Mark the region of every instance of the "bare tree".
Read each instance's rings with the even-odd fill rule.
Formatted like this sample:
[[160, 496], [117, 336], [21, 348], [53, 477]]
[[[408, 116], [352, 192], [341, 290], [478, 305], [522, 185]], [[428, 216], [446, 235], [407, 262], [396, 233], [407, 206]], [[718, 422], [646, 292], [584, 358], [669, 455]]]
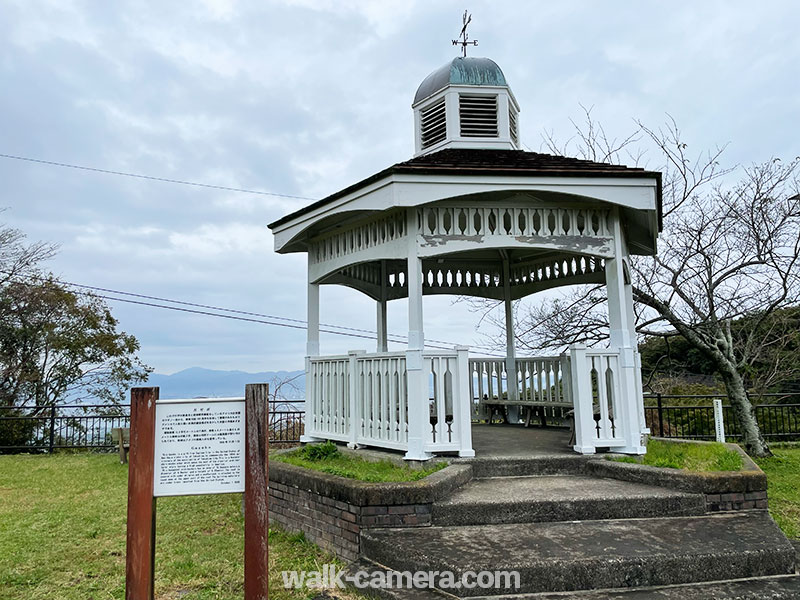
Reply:
[[52, 257], [58, 248], [54, 245], [40, 242], [36, 243], [26, 243], [26, 236], [22, 231], [0, 223], [0, 286], [18, 277], [31, 275], [38, 272], [37, 268], [40, 263]]
[[[652, 142], [667, 164], [663, 168], [663, 229], [656, 257], [631, 256], [631, 273], [639, 333], [664, 336], [681, 335], [713, 364], [724, 385], [742, 435], [746, 451], [757, 457], [771, 454], [756, 421], [745, 383], [744, 371], [756, 361], [763, 360], [777, 336], [765, 337], [767, 324], [776, 310], [797, 305], [800, 300], [800, 200], [798, 175], [800, 158], [786, 164], [777, 158], [748, 168], [722, 169], [719, 162], [723, 149], [690, 157], [679, 130], [672, 119], [663, 129], [653, 130], [638, 122], [638, 132], [617, 143], [609, 140], [587, 111], [588, 127], [576, 126], [578, 155], [619, 163], [632, 142]], [[585, 286], [554, 299], [543, 299], [525, 309], [518, 309], [517, 333], [519, 346], [539, 349], [560, 347], [577, 342], [595, 344], [608, 335], [604, 286]], [[544, 139], [550, 149], [565, 154], [565, 147], [557, 147], [550, 136]], [[734, 339], [731, 323], [739, 318], [741, 324]]]

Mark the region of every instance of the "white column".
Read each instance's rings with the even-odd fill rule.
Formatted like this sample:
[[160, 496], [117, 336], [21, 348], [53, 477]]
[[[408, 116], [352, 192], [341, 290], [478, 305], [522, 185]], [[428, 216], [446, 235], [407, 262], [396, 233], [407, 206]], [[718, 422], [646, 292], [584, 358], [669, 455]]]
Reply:
[[313, 430], [315, 403], [315, 393], [311, 365], [311, 358], [318, 356], [320, 352], [319, 335], [319, 284], [308, 283], [307, 288], [307, 336], [305, 366], [306, 379], [305, 384], [306, 391], [305, 396], [305, 415], [304, 420], [306, 431], [301, 437], [301, 442], [313, 442], [321, 439], [313, 436]]
[[377, 344], [376, 348], [377, 352], [388, 352], [387, 315], [386, 273], [385, 263], [382, 259], [380, 269], [381, 273], [380, 298], [376, 301], [377, 309], [376, 320], [377, 340]]
[[307, 333], [306, 356], [317, 356], [320, 354], [319, 331], [320, 325], [319, 288], [319, 284], [309, 283], [307, 289]]
[[641, 367], [641, 357], [638, 351], [638, 338], [636, 334], [636, 329], [630, 272], [626, 264], [625, 275], [625, 294], [626, 312], [628, 316], [628, 327], [634, 351], [634, 369], [635, 371], [634, 380], [636, 387], [636, 399], [637, 409], [640, 426], [640, 432], [644, 435], [649, 435], [651, 432], [646, 423], [643, 395], [643, 391]]
[[635, 320], [632, 304], [632, 294], [626, 288], [630, 288], [630, 280], [626, 283], [624, 262], [627, 256], [623, 230], [620, 221], [619, 213], [615, 210], [610, 217], [612, 234], [614, 238], [615, 258], [606, 260], [605, 264], [610, 333], [610, 348], [619, 351], [620, 380], [619, 384], [620, 398], [614, 414], [615, 424], [625, 441], [625, 447], [616, 448], [616, 451], [633, 454], [642, 454], [647, 451], [642, 444], [642, 432], [643, 400], [641, 396], [641, 373], [636, 367], [636, 347]]
[[[503, 256], [503, 282], [506, 336], [506, 368], [507, 380], [508, 400], [515, 402], [519, 400], [519, 385], [517, 377], [513, 313], [513, 309], [511, 296], [510, 269], [509, 261], [507, 256]], [[520, 410], [518, 406], [509, 406], [507, 409], [508, 418], [510, 422], [515, 423], [519, 422], [519, 412]]]
[[376, 351], [379, 352], [388, 352], [387, 327], [387, 315], [386, 317], [387, 304], [385, 300], [378, 300], [376, 303], [377, 310], [376, 311], [377, 336]]
[[408, 346], [406, 354], [408, 401], [408, 436], [406, 460], [427, 460], [432, 456], [423, 449], [429, 436], [430, 424], [429, 391], [428, 378], [424, 368], [423, 350], [424, 346], [422, 284], [422, 262], [417, 253], [417, 232], [416, 209], [408, 209], [407, 223], [408, 241], [409, 239], [406, 280], [408, 289]]

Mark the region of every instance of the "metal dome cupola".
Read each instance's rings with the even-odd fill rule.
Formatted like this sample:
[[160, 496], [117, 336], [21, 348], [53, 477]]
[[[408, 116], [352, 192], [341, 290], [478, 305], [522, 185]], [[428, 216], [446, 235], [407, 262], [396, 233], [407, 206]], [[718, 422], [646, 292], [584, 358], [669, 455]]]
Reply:
[[416, 156], [427, 154], [445, 148], [520, 149], [518, 126], [519, 107], [500, 67], [493, 60], [486, 58], [461, 56], [454, 59], [426, 77], [417, 89], [412, 106], [414, 111]]

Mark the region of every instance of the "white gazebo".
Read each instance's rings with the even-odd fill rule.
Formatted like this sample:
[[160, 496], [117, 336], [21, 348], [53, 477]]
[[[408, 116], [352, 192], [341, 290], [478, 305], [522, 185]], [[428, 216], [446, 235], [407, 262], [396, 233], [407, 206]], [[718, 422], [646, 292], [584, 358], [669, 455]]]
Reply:
[[[308, 255], [308, 328], [306, 374], [306, 413], [304, 441], [327, 439], [404, 451], [408, 460], [425, 460], [437, 452], [473, 456], [470, 419], [481, 400], [514, 406], [573, 407], [576, 452], [587, 454], [602, 448], [628, 454], [644, 454], [645, 423], [628, 262], [628, 256], [654, 254], [660, 225], [661, 173], [519, 150], [518, 105], [498, 65], [486, 58], [458, 57], [428, 76], [420, 86], [413, 101], [416, 155], [271, 224], [277, 253], [304, 252]], [[576, 346], [557, 357], [516, 358], [514, 351], [511, 301], [563, 285], [603, 282], [607, 285], [611, 336], [608, 348], [592, 349]], [[425, 350], [423, 296], [432, 294], [475, 296], [505, 300], [508, 342], [506, 359], [471, 358], [465, 346], [449, 351]], [[339, 356], [319, 355], [319, 285], [347, 285], [376, 300], [378, 341], [375, 353], [353, 352]], [[408, 297], [408, 348], [403, 352], [387, 352], [386, 302]]]

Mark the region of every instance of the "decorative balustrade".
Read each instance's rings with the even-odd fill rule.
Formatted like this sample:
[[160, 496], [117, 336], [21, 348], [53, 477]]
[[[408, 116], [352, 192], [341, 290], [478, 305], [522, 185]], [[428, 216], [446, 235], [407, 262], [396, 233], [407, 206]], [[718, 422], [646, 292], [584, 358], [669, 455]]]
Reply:
[[460, 452], [469, 447], [470, 417], [486, 418], [487, 409], [494, 405], [537, 407], [550, 417], [565, 418], [574, 409], [575, 450], [590, 454], [600, 447], [638, 453], [640, 432], [634, 387], [625, 379], [638, 373], [622, 364], [623, 351], [615, 349], [590, 350], [574, 346], [568, 353], [557, 357], [521, 358], [516, 360], [516, 373], [509, 379], [505, 359], [481, 358], [468, 360], [466, 351], [423, 353], [422, 374], [428, 398], [416, 398], [409, 394], [409, 373], [406, 352], [369, 354], [354, 351], [345, 356], [309, 358], [307, 367], [306, 436], [312, 439], [330, 439], [356, 444], [407, 451], [409, 438], [409, 411], [428, 409], [429, 418], [422, 435], [424, 452]]
[[349, 396], [350, 384], [349, 356], [334, 356], [330, 357], [309, 359], [307, 365], [305, 434], [341, 441], [349, 441], [352, 422], [350, 412]]
[[355, 376], [356, 432], [355, 443], [397, 449], [405, 449], [408, 435], [408, 403], [406, 361], [405, 353], [400, 352], [358, 356], [354, 357]]
[[531, 401], [542, 406], [563, 407], [572, 407], [571, 391], [569, 379], [569, 360], [567, 356], [559, 356], [557, 357], [527, 358], [517, 359], [516, 363], [520, 402]]
[[429, 410], [429, 427], [424, 436], [424, 449], [428, 452], [463, 451], [471, 438], [464, 434], [464, 427], [469, 427], [469, 408], [466, 349], [462, 351], [423, 353], [423, 372], [430, 394], [428, 398], [409, 400], [408, 375], [405, 352], [367, 354], [362, 352], [352, 352], [345, 356], [308, 358], [306, 436], [310, 438], [330, 439], [347, 442], [352, 445], [365, 445], [406, 451], [408, 443], [408, 410]]
[[465, 207], [425, 206], [418, 211], [418, 221], [419, 233], [425, 236], [515, 236], [542, 237], [565, 236], [606, 237], [610, 235], [608, 220], [609, 210], [598, 208], [528, 207]]
[[473, 417], [480, 419], [488, 419], [491, 415], [487, 406], [494, 404], [517, 406], [537, 407], [543, 415], [563, 419], [566, 411], [572, 408], [569, 361], [568, 355], [556, 357], [516, 358], [516, 394], [514, 387], [514, 378], [509, 379], [505, 359], [476, 358], [470, 360], [470, 370], [471, 396], [473, 400]]
[[575, 414], [576, 450], [583, 453], [594, 453], [597, 448], [609, 448], [632, 447], [636, 445], [632, 440], [639, 437], [638, 416], [635, 420], [631, 411], [636, 412], [635, 398], [624, 398], [626, 389], [620, 351], [614, 349], [588, 350], [578, 346], [570, 349], [571, 377], [575, 400]]

